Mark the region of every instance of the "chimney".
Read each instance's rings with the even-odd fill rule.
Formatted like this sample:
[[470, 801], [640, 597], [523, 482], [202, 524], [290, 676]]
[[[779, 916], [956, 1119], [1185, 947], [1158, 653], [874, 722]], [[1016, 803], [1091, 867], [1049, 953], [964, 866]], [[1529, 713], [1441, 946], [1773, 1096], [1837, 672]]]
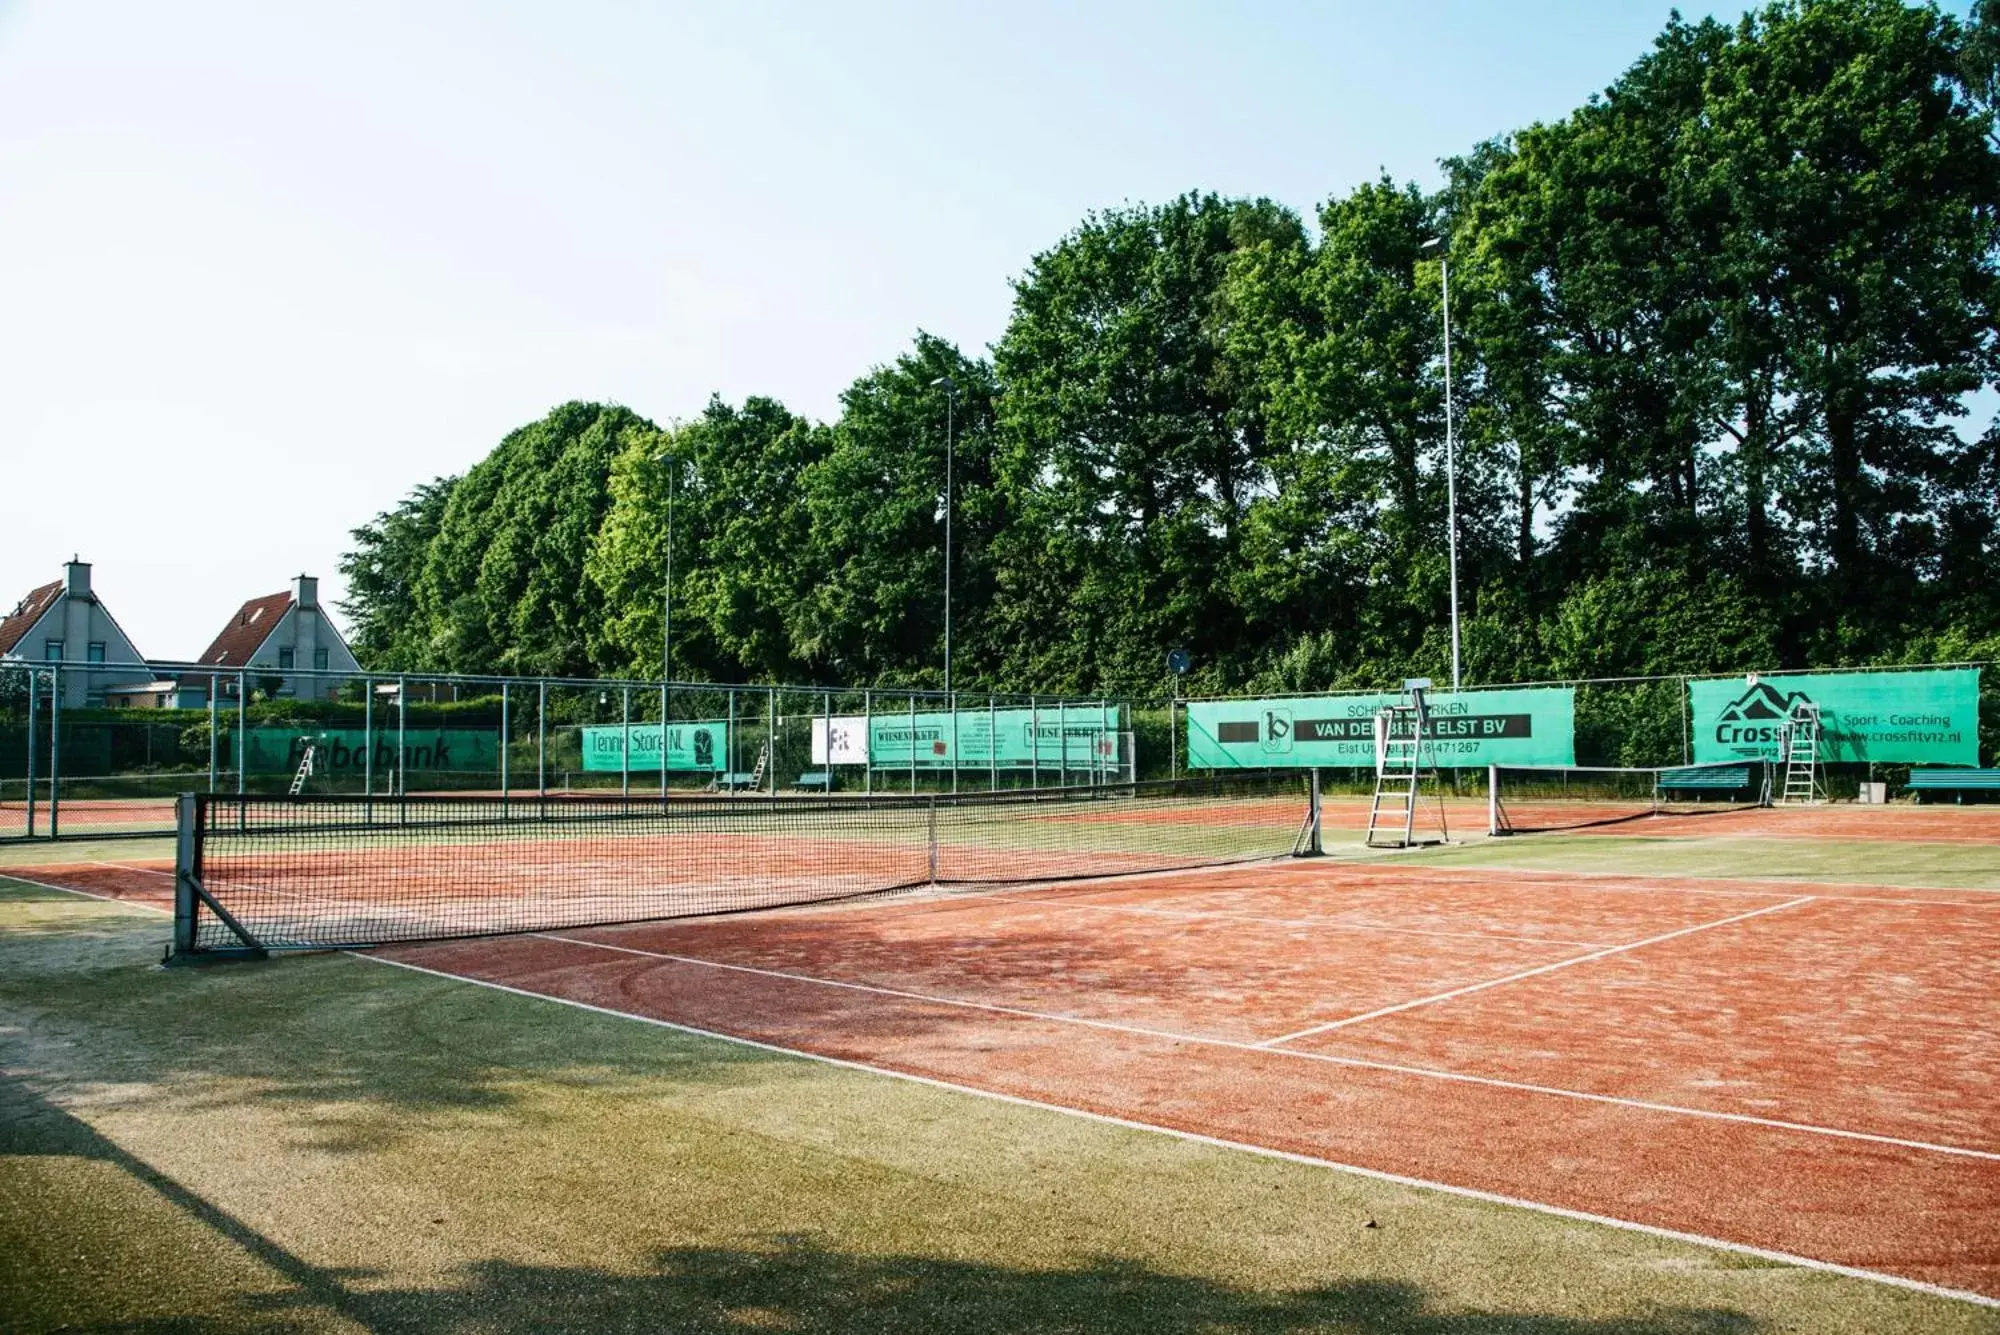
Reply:
[[75, 555], [66, 566], [66, 593], [71, 597], [87, 599], [91, 596], [91, 564], [82, 562]]
[[300, 609], [317, 609], [317, 578], [300, 573], [293, 581], [293, 599]]

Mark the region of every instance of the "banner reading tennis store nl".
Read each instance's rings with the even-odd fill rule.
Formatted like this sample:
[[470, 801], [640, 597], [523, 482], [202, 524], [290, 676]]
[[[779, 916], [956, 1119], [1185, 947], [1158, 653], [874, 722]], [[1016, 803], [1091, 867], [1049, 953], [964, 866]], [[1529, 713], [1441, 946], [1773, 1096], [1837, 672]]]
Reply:
[[[1375, 766], [1374, 717], [1381, 708], [1404, 702], [1396, 692], [1284, 699], [1196, 701], [1188, 703], [1189, 763], [1193, 768], [1371, 767]], [[1491, 764], [1574, 765], [1575, 695], [1571, 688], [1517, 688], [1427, 695], [1429, 748], [1423, 763], [1446, 767], [1484, 767]]]
[[1784, 724], [1799, 702], [1818, 705], [1821, 722], [1820, 760], [1827, 762], [1880, 762], [1974, 766], [1978, 764], [1978, 669], [1965, 669], [1778, 675], [1756, 680], [1697, 680], [1689, 683], [1695, 761], [1781, 760]]
[[[581, 729], [583, 766], [586, 771], [659, 771], [661, 767], [661, 726], [656, 724], [589, 726]], [[667, 729], [666, 768], [670, 771], [721, 771], [726, 765], [728, 724], [724, 721], [674, 723]], [[630, 764], [626, 763], [624, 751], [628, 733], [630, 741]]]

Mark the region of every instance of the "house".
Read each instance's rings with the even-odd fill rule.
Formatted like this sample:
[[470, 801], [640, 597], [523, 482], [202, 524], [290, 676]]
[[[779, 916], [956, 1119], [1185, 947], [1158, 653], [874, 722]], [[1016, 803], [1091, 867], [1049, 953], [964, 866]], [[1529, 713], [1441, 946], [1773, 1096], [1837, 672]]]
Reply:
[[[316, 578], [302, 574], [296, 577], [290, 590], [251, 599], [243, 604], [197, 661], [202, 666], [232, 670], [214, 675], [214, 687], [222, 699], [235, 699], [240, 670], [250, 692], [262, 689], [282, 696], [303, 699], [323, 699], [335, 696], [347, 677], [359, 675], [359, 664], [319, 604]], [[183, 674], [180, 684], [184, 692], [207, 688], [209, 677]]]
[[62, 705], [73, 708], [103, 704], [108, 688], [150, 681], [153, 677], [139, 652], [92, 589], [91, 565], [73, 557], [62, 579], [31, 590], [0, 623], [0, 660], [64, 664]]
[[108, 708], [131, 709], [200, 709], [207, 705], [206, 685], [201, 679], [190, 678], [186, 683], [170, 679], [154, 680], [105, 688], [103, 704]]

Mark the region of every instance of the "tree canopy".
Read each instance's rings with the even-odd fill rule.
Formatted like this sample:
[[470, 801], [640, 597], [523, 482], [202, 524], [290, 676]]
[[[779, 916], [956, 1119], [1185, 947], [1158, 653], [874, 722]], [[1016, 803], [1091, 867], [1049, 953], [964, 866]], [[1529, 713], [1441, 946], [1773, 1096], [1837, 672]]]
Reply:
[[[660, 428], [619, 407], [571, 403], [511, 434], [461, 478], [429, 481], [360, 529], [343, 567], [363, 661], [408, 670], [657, 673], [672, 482], [676, 676], [936, 686], [942, 678], [946, 417], [952, 449], [952, 613], [957, 682], [1005, 689], [1158, 691], [1168, 648], [1190, 649], [1203, 689], [1319, 688], [1449, 672], [1445, 395], [1452, 396], [1465, 666], [1470, 681], [2000, 655], [2000, 427], [1978, 427], [2000, 373], [2000, 134], [1995, 128], [1999, 3], [1980, 0], [1968, 21], [1893, 0], [1787, 0], [1728, 24], [1674, 20], [1616, 83], [1562, 120], [1507, 132], [1447, 160], [1440, 190], [1383, 177], [1326, 200], [1309, 223], [1278, 203], [1200, 193], [1093, 214], [1026, 264], [1005, 334], [984, 358], [922, 333], [902, 356], [857, 378], [824, 425], [757, 396]], [[1448, 264], [1453, 366], [1446, 385], [1441, 318]]]

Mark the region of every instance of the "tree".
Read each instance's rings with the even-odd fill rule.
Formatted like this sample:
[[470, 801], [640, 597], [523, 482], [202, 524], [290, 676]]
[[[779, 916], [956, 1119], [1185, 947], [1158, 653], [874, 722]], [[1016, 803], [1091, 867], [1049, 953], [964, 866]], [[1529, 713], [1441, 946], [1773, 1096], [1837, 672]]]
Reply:
[[1005, 670], [1012, 679], [1075, 688], [1158, 684], [1162, 645], [1184, 644], [1204, 662], [1226, 661], [1240, 652], [1246, 628], [1232, 589], [1245, 513], [1269, 481], [1265, 422], [1256, 395], [1245, 391], [1243, 366], [1228, 355], [1225, 290], [1233, 255], [1254, 247], [1303, 245], [1297, 218], [1273, 203], [1189, 195], [1157, 208], [1132, 208], [1095, 215], [1053, 248], [1037, 256], [1017, 286], [1013, 317], [994, 354], [1000, 380], [1001, 484], [1013, 521], [995, 541], [995, 637], [1009, 647]]
[[594, 670], [591, 648], [605, 613], [598, 586], [586, 577], [585, 565], [609, 502], [609, 465], [634, 433], [652, 431], [650, 425], [623, 407], [573, 402], [510, 434], [451, 489], [414, 593], [418, 614], [425, 623], [433, 662], [453, 671], [588, 675]]
[[350, 620], [352, 648], [363, 666], [409, 670], [436, 667], [426, 625], [418, 605], [416, 590], [457, 478], [441, 477], [420, 485], [393, 509], [377, 515], [374, 520], [350, 532], [356, 546], [342, 557], [338, 566], [347, 583], [348, 597], [338, 605]]
[[820, 676], [833, 680], [942, 684], [944, 497], [948, 394], [953, 445], [953, 580], [955, 684], [988, 677], [1002, 650], [986, 631], [993, 590], [991, 543], [1005, 523], [1004, 501], [993, 485], [996, 383], [990, 364], [967, 358], [946, 342], [920, 333], [911, 352], [859, 379], [845, 392], [828, 451], [803, 472], [812, 568], [814, 572], [789, 621], [796, 654]]

